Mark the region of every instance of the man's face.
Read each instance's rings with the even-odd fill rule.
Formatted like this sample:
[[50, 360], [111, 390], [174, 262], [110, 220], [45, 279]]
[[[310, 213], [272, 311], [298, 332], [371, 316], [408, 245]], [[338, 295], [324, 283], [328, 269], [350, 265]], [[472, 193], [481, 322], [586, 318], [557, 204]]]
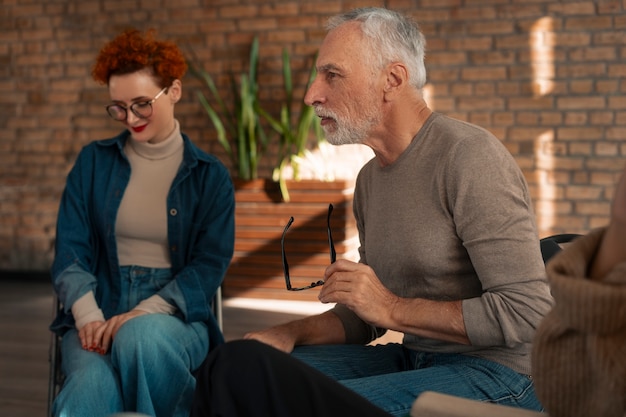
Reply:
[[342, 25], [329, 33], [320, 47], [317, 63], [318, 74], [306, 94], [305, 103], [314, 107], [329, 142], [335, 145], [359, 143], [365, 143], [372, 129], [378, 125], [382, 119], [381, 108], [382, 99], [381, 72], [376, 70], [369, 57], [368, 44], [362, 35], [357, 22], [351, 22]]

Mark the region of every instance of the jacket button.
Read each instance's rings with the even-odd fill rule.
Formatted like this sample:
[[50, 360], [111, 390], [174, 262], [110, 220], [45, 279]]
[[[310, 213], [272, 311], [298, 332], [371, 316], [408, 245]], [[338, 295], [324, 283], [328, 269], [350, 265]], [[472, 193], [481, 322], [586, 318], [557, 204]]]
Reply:
[[169, 212], [171, 216], [176, 216], [177, 214], [177, 209], [173, 208], [169, 210]]

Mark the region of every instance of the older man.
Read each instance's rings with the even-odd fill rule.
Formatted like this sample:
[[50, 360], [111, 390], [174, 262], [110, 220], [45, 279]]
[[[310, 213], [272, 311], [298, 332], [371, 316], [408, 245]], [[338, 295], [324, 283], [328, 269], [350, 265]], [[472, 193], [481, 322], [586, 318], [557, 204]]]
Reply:
[[[541, 255], [529, 192], [523, 176], [511, 155], [492, 134], [474, 125], [446, 117], [429, 109], [422, 95], [427, 76], [424, 65], [425, 40], [417, 25], [406, 17], [382, 8], [358, 9], [331, 19], [317, 59], [318, 74], [307, 93], [304, 101], [315, 108], [329, 141], [336, 145], [359, 143], [370, 147], [376, 156], [362, 168], [357, 180], [353, 208], [360, 236], [359, 263], [339, 259], [326, 270], [319, 300], [337, 305], [324, 313], [245, 335], [301, 360], [392, 415], [407, 415], [416, 396], [427, 390], [532, 409], [542, 409], [533, 390], [530, 361], [531, 343], [536, 327], [552, 303]], [[205, 397], [214, 387], [247, 368], [235, 359], [246, 356], [246, 350], [266, 350], [255, 343], [237, 343], [234, 356], [228, 344], [214, 356], [230, 359], [209, 361], [200, 377], [198, 396], [204, 396], [214, 411], [229, 400], [223, 394]], [[291, 359], [284, 364], [277, 358], [274, 366], [254, 367], [256, 375], [248, 375], [232, 392], [260, 380], [267, 394], [281, 384], [271, 377], [272, 371], [292, 365]], [[389, 329], [404, 333], [403, 344], [367, 345]], [[304, 382], [300, 390], [315, 392], [318, 384]], [[325, 401], [326, 395], [318, 395], [316, 403]], [[287, 380], [291, 390], [299, 383]], [[267, 401], [281, 401], [279, 395]], [[239, 396], [236, 402], [247, 402]]]

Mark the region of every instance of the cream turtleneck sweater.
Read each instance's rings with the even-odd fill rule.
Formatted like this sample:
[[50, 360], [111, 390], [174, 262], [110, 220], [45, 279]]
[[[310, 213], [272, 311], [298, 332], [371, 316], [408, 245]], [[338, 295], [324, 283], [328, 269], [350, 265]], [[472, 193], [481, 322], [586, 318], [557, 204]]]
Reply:
[[183, 141], [177, 122], [176, 128], [165, 140], [157, 144], [127, 140], [124, 151], [131, 165], [131, 176], [119, 208], [116, 223], [116, 234], [119, 262], [120, 266], [133, 265], [156, 268], [167, 268], [171, 266], [168, 247], [167, 218], [167, 196], [173, 180], [180, 166], [183, 156]]

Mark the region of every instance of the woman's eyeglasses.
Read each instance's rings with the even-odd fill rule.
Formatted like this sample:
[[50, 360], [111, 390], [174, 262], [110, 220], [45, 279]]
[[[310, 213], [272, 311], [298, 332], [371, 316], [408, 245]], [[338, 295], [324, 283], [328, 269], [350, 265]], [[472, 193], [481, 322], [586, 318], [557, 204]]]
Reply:
[[[169, 87], [164, 87], [152, 100], [133, 103], [129, 108], [132, 113], [137, 117], [141, 119], [149, 118], [152, 114], [153, 110], [152, 105]], [[118, 104], [111, 104], [106, 107], [107, 112], [111, 118], [117, 121], [125, 121], [127, 118], [127, 113], [128, 109]]]
[[[282, 262], [283, 262], [284, 274], [287, 290], [292, 291], [300, 291], [324, 285], [323, 279], [316, 282], [312, 282], [310, 285], [302, 287], [292, 287], [290, 279], [288, 263], [286, 257], [284, 241], [286, 233], [294, 221], [293, 217], [290, 218], [284, 229], [281, 240]], [[330, 262], [333, 263], [336, 261], [336, 254], [330, 224], [330, 219], [333, 209], [333, 205], [329, 204], [327, 219], [327, 227], [328, 241], [330, 249]]]

